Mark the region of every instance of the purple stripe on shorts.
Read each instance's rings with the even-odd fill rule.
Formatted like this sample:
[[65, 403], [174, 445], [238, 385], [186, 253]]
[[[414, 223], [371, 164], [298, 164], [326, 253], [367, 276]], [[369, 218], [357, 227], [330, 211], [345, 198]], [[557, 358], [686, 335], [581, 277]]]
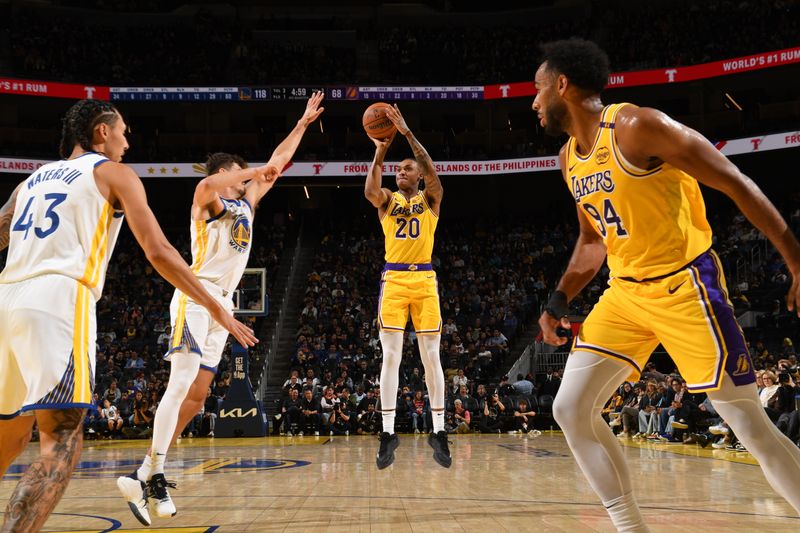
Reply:
[[[735, 317], [733, 308], [726, 296], [725, 289], [719, 285], [723, 277], [712, 251], [708, 251], [697, 258], [693, 264], [708, 295], [708, 302], [719, 326], [728, 353], [725, 370], [737, 386], [755, 382], [755, 376], [752, 363], [746, 346], [744, 337]], [[716, 368], [719, 376], [720, 368]]]
[[379, 283], [379, 287], [378, 306], [377, 312], [379, 325], [383, 326], [381, 313], [382, 305], [382, 301], [385, 281], [382, 278]]

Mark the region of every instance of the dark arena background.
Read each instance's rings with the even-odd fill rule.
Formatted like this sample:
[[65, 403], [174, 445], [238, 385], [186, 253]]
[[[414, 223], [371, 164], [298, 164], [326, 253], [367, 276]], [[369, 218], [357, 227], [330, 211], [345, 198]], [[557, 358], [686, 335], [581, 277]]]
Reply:
[[[289, 166], [257, 209], [248, 271], [238, 290], [239, 317], [254, 329], [261, 342], [247, 351], [229, 342], [204, 407], [170, 451], [166, 466], [178, 515], [152, 521], [151, 531], [615, 531], [575, 460], [552, 414], [569, 348], [544, 344], [537, 321], [568, 262], [579, 232], [574, 200], [563, 179], [557, 153], [568, 138], [547, 136], [532, 109], [542, 42], [577, 36], [596, 41], [609, 55], [612, 75], [601, 99], [656, 108], [701, 133], [762, 189], [797, 234], [800, 229], [800, 1], [569, 0], [488, 2], [248, 1], [184, 3], [176, 0], [0, 1], [0, 205], [37, 167], [57, 159], [62, 117], [78, 99], [110, 100], [126, 119], [130, 147], [123, 160], [141, 176], [152, 208], [167, 237], [191, 264], [189, 227], [193, 190], [205, 173], [206, 155], [220, 151], [238, 153], [251, 164], [263, 164], [300, 117], [313, 90], [324, 90], [324, 114], [310, 126]], [[376, 320], [384, 247], [379, 218], [363, 191], [374, 148], [360, 121], [366, 107], [380, 101], [398, 105], [409, 126], [435, 161], [445, 192], [433, 251], [443, 319], [441, 361], [446, 381], [446, 418], [453, 464], [448, 471], [434, 464], [426, 441], [431, 419], [429, 402], [416, 409], [414, 391], [428, 395], [413, 326], [408, 328], [403, 347], [396, 423], [401, 444], [393, 467], [379, 471], [374, 464], [381, 429], [377, 387], [383, 359]], [[138, 467], [152, 437], [152, 419], [167, 383], [171, 286], [152, 269], [127, 226], [123, 226], [97, 308], [96, 403], [111, 400], [124, 422], [111, 430], [102, 413], [88, 413], [84, 426], [84, 451], [68, 489], [43, 531], [128, 531], [142, 529], [116, 491], [115, 478]], [[615, 411], [630, 403], [632, 379], [602, 413], [619, 437], [642, 512], [652, 531], [798, 531], [800, 522], [794, 509], [771, 489], [755, 460], [733, 435], [710, 431], [724, 422], [690, 413], [689, 427], [664, 428], [654, 437], [616, 423]], [[793, 277], [778, 252], [724, 194], [701, 187], [732, 304], [756, 371], [786, 375], [800, 405], [799, 321], [784, 305]], [[292, 388], [319, 400], [330, 387], [350, 420], [287, 415]], [[569, 305], [574, 335], [607, 286], [607, 267]], [[651, 359], [655, 366], [638, 379], [669, 388], [679, 373], [669, 354], [659, 345]], [[0, 480], [0, 498], [5, 502], [39, 449], [34, 441]], [[399, 134], [387, 154], [383, 186], [395, 189], [395, 163], [414, 154]], [[472, 417], [465, 428], [453, 416], [457, 398]], [[536, 413], [524, 428], [519, 423], [520, 400]], [[798, 444], [800, 426], [785, 423], [777, 427]], [[495, 391], [505, 410], [488, 417]], [[793, 421], [793, 403], [780, 408]]]

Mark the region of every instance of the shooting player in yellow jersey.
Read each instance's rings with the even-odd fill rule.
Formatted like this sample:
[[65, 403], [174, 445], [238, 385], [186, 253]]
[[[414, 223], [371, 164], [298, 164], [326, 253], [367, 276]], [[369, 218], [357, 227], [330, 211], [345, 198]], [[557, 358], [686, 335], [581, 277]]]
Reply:
[[[443, 193], [443, 189], [430, 156], [411, 132], [396, 105], [387, 111], [387, 115], [412, 148], [415, 159], [405, 159], [400, 163], [396, 176], [397, 192], [382, 187], [382, 167], [385, 155], [394, 137], [375, 141], [376, 151], [365, 185], [365, 197], [376, 207], [385, 237], [385, 266], [382, 274], [378, 310], [378, 318], [383, 355], [380, 383], [383, 430], [376, 462], [380, 470], [392, 464], [399, 440], [394, 430], [399, 373], [405, 328], [410, 314], [416, 332], [430, 400], [433, 422], [433, 430], [428, 439], [434, 450], [434, 458], [442, 467], [450, 467], [451, 459], [444, 424], [444, 401], [445, 383], [439, 355], [442, 324], [436, 276], [431, 264], [434, 239]], [[419, 183], [424, 179], [426, 186], [423, 191], [419, 191]]]
[[568, 303], [593, 279], [607, 257], [610, 273], [609, 286], [588, 317], [574, 342], [553, 411], [581, 468], [620, 532], [648, 531], [633, 495], [630, 475], [618, 442], [599, 415], [605, 401], [632, 371], [638, 376], [654, 348], [661, 342], [673, 359], [692, 392], [707, 392], [716, 410], [760, 464], [771, 486], [800, 512], [800, 451], [768, 419], [757, 395], [752, 363], [729, 299], [720, 261], [711, 248], [712, 236], [698, 182], [725, 193], [780, 252], [794, 280], [787, 301], [789, 309], [795, 309], [799, 298], [800, 246], [778, 211], [756, 185], [698, 133], [656, 110], [627, 104], [603, 105], [599, 96], [609, 77], [608, 56], [593, 43], [578, 38], [543, 45], [544, 59], [534, 78], [538, 93], [532, 105], [547, 133], [571, 135], [559, 154], [563, 175], [576, 202], [581, 231], [570, 262], [539, 321], [546, 342], [557, 345], [567, 342], [555, 329], [568, 326]]

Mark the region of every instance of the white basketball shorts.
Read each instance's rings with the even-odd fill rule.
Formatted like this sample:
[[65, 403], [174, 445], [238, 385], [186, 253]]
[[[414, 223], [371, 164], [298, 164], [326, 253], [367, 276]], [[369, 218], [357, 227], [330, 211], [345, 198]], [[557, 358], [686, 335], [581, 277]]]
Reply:
[[94, 298], [87, 287], [74, 279], [60, 275], [43, 275], [31, 279], [9, 284], [0, 284], [0, 418], [7, 419], [28, 411], [40, 409], [97, 408], [92, 403], [96, 349], [96, 322]]
[[[169, 360], [172, 353], [185, 349], [192, 353], [198, 354], [201, 358], [200, 367], [215, 373], [219, 364], [229, 333], [212, 318], [206, 309], [176, 289], [170, 305], [172, 332], [169, 351], [165, 355], [165, 359]], [[222, 289], [208, 282], [203, 282], [204, 286], [215, 299], [226, 309], [232, 313], [233, 303], [231, 298], [223, 295]]]

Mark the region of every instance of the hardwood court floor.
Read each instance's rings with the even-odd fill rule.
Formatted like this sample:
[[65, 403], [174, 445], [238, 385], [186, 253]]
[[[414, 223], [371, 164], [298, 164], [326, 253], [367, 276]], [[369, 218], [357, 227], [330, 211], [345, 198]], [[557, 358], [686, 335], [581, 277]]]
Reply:
[[[437, 532], [441, 531], [500, 532], [548, 531], [553, 532], [613, 531], [610, 521], [576, 465], [561, 434], [548, 432], [537, 438], [518, 435], [460, 435], [452, 437], [453, 468], [446, 470], [434, 463], [425, 436], [402, 436], [394, 466], [379, 472], [373, 463], [378, 444], [376, 437], [308, 437], [253, 439], [184, 439], [168, 457], [168, 477], [178, 481], [178, 489], [171, 491], [179, 512], [173, 519], [154, 519], [150, 531], [168, 531], [172, 533], [285, 531], [376, 532]], [[672, 444], [626, 443], [624, 451], [635, 475], [635, 488], [652, 531], [800, 532], [800, 522], [789, 505], [772, 492], [749, 454]], [[68, 490], [44, 530], [70, 532], [128, 531], [142, 529], [116, 491], [115, 476], [129, 472], [139, 463], [147, 443], [140, 441], [87, 441], [80, 466]], [[28, 450], [0, 483], [0, 508], [4, 507], [23, 466], [32, 458], [34, 448]]]

